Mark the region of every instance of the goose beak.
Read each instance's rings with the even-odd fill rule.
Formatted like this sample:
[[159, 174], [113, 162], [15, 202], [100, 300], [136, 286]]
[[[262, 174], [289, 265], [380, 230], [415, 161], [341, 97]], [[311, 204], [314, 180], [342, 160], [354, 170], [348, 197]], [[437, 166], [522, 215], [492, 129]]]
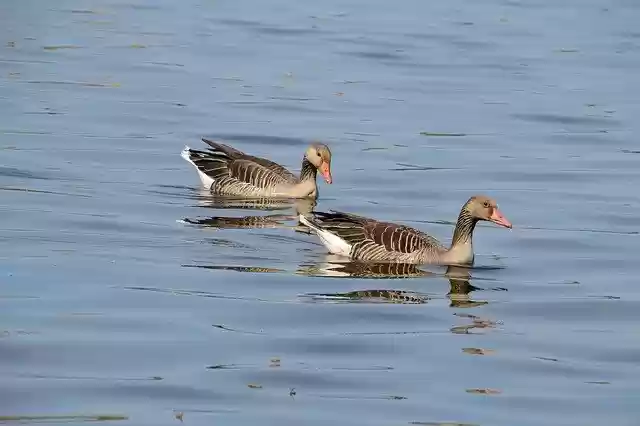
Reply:
[[332, 177], [330, 169], [330, 164], [325, 161], [323, 161], [319, 169], [324, 179], [327, 184], [331, 184], [332, 182]]
[[494, 208], [489, 220], [497, 225], [511, 229], [512, 225], [510, 221], [496, 208]]

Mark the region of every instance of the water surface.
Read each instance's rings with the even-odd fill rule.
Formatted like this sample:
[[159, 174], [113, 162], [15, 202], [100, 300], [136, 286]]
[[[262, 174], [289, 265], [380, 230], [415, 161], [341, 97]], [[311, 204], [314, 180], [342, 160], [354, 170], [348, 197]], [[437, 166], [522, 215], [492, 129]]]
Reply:
[[[539, 425], [634, 424], [640, 413], [637, 402], [640, 348], [636, 321], [640, 303], [636, 270], [640, 205], [638, 153], [640, 7], [636, 2], [611, 0], [447, 2], [325, 2], [64, 0], [55, 2], [18, 1], [0, 3], [0, 216], [0, 422], [61, 424], [103, 421], [124, 424], [406, 425], [410, 424]], [[447, 274], [446, 269], [352, 265], [328, 255], [315, 238], [295, 229], [292, 205], [223, 200], [201, 193], [195, 171], [178, 155], [185, 143], [199, 148], [201, 136], [221, 139], [255, 155], [265, 155], [295, 170], [309, 141], [322, 140], [332, 148], [334, 185], [321, 184], [317, 209], [337, 209], [410, 224], [449, 242], [458, 210], [472, 193], [491, 194], [514, 225], [512, 232], [483, 224], [475, 231], [476, 267], [468, 274]]]

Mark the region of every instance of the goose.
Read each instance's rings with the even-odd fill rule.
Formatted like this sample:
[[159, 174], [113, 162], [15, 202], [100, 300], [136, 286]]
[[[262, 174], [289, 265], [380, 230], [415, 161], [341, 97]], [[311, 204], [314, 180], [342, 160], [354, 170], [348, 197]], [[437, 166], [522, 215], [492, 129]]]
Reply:
[[471, 197], [462, 207], [457, 221], [450, 248], [447, 248], [435, 238], [416, 229], [406, 226], [377, 220], [348, 213], [334, 211], [328, 212], [315, 212], [311, 215], [299, 215], [300, 222], [310, 228], [319, 238], [330, 253], [349, 257], [354, 260], [386, 262], [398, 262], [415, 264], [462, 265], [473, 265], [474, 257], [472, 238], [476, 223], [481, 220], [489, 221], [506, 228], [512, 228], [512, 225], [499, 210], [496, 202], [492, 198], [481, 195]]
[[332, 184], [331, 167], [331, 152], [326, 145], [318, 143], [311, 144], [305, 152], [299, 178], [280, 165], [267, 159], [249, 155], [230, 146], [203, 138], [202, 141], [211, 147], [206, 151], [198, 150], [185, 146], [181, 153], [182, 157], [196, 168], [203, 186], [215, 194], [248, 197], [289, 198], [317, 198], [318, 192], [316, 181], [317, 170], [319, 170], [327, 184]]

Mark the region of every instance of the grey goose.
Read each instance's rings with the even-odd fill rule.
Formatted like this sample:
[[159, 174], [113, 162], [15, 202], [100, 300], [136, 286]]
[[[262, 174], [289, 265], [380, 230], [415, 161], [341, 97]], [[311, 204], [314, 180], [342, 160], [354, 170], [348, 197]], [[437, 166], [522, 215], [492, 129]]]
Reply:
[[300, 175], [296, 176], [284, 167], [270, 160], [250, 155], [228, 145], [203, 138], [202, 141], [206, 143], [209, 147], [206, 151], [193, 149], [187, 146], [181, 151], [181, 156], [195, 167], [203, 185], [215, 194], [246, 197], [301, 198], [317, 198], [318, 191], [316, 182], [317, 170], [321, 173], [327, 183], [332, 184], [331, 167], [331, 152], [327, 145], [317, 143], [311, 144], [307, 149], [303, 157]]
[[489, 221], [506, 228], [512, 228], [512, 224], [504, 216], [493, 199], [482, 195], [478, 195], [470, 198], [463, 206], [459, 214], [450, 247], [446, 247], [435, 238], [419, 230], [406, 226], [377, 220], [348, 213], [334, 211], [330, 212], [314, 212], [307, 215], [299, 214], [299, 221], [309, 227], [319, 238], [330, 253], [346, 256], [354, 260], [385, 262], [398, 262], [414, 264], [473, 265], [474, 255], [472, 238], [475, 226], [479, 220]]

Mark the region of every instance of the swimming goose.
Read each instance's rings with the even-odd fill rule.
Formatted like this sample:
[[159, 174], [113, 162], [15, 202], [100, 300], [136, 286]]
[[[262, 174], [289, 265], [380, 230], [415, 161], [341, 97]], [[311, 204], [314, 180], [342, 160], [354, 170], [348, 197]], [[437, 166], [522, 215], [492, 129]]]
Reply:
[[203, 138], [203, 141], [211, 147], [206, 151], [196, 150], [185, 146], [181, 153], [182, 157], [196, 168], [203, 185], [215, 194], [249, 197], [317, 198], [316, 176], [318, 169], [328, 184], [332, 184], [331, 167], [331, 153], [327, 145], [316, 143], [310, 145], [306, 151], [302, 161], [300, 177], [297, 177], [281, 165], [266, 159], [249, 155], [230, 146]]
[[500, 212], [495, 201], [489, 197], [478, 195], [470, 198], [461, 209], [454, 232], [450, 249], [443, 246], [437, 239], [414, 228], [341, 212], [314, 212], [312, 216], [299, 215], [299, 220], [315, 232], [330, 253], [346, 256], [356, 260], [411, 263], [416, 264], [472, 265], [474, 261], [472, 238], [476, 223], [480, 220], [490, 221], [509, 229], [513, 226]]

